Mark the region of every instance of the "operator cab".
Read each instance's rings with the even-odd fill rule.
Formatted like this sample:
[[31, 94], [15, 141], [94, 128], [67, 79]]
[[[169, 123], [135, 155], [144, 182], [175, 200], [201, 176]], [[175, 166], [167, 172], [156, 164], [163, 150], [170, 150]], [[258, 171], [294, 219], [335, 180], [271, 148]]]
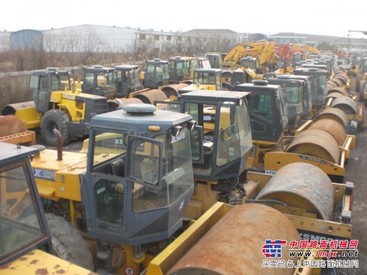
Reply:
[[[85, 210], [87, 214], [87, 223], [91, 236], [114, 243], [136, 245], [167, 239], [182, 225], [183, 212], [193, 191], [194, 186], [190, 137], [193, 133], [198, 137], [197, 142], [201, 142], [202, 129], [195, 124], [190, 115], [160, 110], [156, 110], [155, 106], [148, 104], [132, 104], [124, 106], [124, 110], [118, 110], [92, 117], [89, 145], [89, 154], [86, 178], [82, 187], [84, 204], [95, 206]], [[200, 158], [199, 154], [194, 158]]]
[[115, 98], [116, 92], [116, 76], [114, 68], [99, 66], [101, 65], [97, 65], [90, 67], [84, 66], [83, 70], [84, 74], [82, 88], [82, 93], [92, 94], [106, 97], [107, 99], [111, 99]]
[[144, 76], [144, 87], [148, 88], [155, 89], [163, 85], [168, 85], [169, 83], [169, 72], [170, 70], [168, 61], [159, 59], [155, 59], [153, 60], [149, 60], [146, 64], [146, 68]]
[[303, 86], [303, 93], [302, 91], [303, 96], [302, 100], [303, 104], [303, 112], [301, 116], [303, 118], [307, 120], [312, 118], [312, 97], [313, 91], [312, 78], [314, 77], [307, 75], [302, 75], [286, 74], [284, 75], [276, 75], [276, 79], [286, 80], [290, 80], [301, 81], [303, 82], [302, 88]]
[[[191, 115], [198, 125], [202, 126], [204, 130], [203, 143], [194, 142], [194, 145], [201, 144], [199, 148], [192, 147], [192, 152], [197, 152], [196, 156], [203, 152], [204, 158], [193, 157], [195, 179], [211, 180], [215, 181], [233, 178], [237, 178], [244, 170], [245, 166], [245, 161], [250, 154], [252, 147], [252, 140], [248, 110], [247, 99], [249, 93], [241, 92], [201, 90], [196, 90], [182, 94], [178, 101], [162, 101], [156, 102], [158, 108], [168, 110], [180, 111]], [[199, 137], [193, 137], [193, 140], [198, 140]]]
[[143, 87], [140, 81], [140, 69], [138, 65], [119, 65], [114, 67], [116, 74], [117, 81], [116, 82], [116, 97], [119, 98], [128, 97], [131, 92], [135, 92], [135, 91], [143, 89]]
[[35, 182], [34, 181], [33, 172], [30, 163], [30, 157], [38, 152], [35, 148], [23, 147], [12, 144], [0, 142], [0, 245], [0, 267], [27, 254], [35, 249], [46, 247], [51, 248], [50, 235], [47, 226], [42, 206]]
[[251, 93], [248, 100], [249, 102], [249, 111], [250, 115], [252, 136], [254, 140], [257, 140], [273, 142], [278, 142], [282, 137], [287, 126], [288, 122], [284, 101], [282, 94], [281, 86], [277, 85], [268, 84], [268, 82], [263, 80], [257, 80], [250, 83], [246, 83], [235, 86], [234, 91], [245, 91]]
[[327, 71], [322, 69], [314, 68], [299, 67], [292, 72], [296, 75], [307, 75], [312, 76], [313, 84], [312, 104], [314, 112], [314, 113], [322, 109], [323, 107], [324, 101], [327, 94]]
[[45, 70], [40, 70], [35, 72], [31, 74], [30, 79], [30, 87], [33, 91], [33, 99], [37, 112], [44, 113], [51, 109], [51, 103], [50, 101], [52, 93], [58, 91], [62, 92], [66, 90], [69, 91], [71, 90], [71, 84], [69, 71], [65, 70], [60, 70], [54, 67], [50, 67]]
[[194, 70], [194, 74], [193, 83], [180, 89], [179, 88], [178, 94], [182, 94], [196, 90], [221, 90], [222, 88], [221, 77], [222, 79], [222, 71], [221, 69], [209, 68], [199, 68]]
[[304, 95], [304, 87], [305, 83], [301, 80], [290, 79], [286, 78], [281, 78], [281, 74], [276, 78], [268, 78], [267, 80], [269, 84], [279, 85], [283, 87], [284, 94], [283, 95], [284, 100], [287, 114], [288, 118], [288, 130], [292, 131], [297, 128], [300, 122], [302, 116], [304, 112], [304, 99], [308, 99]]

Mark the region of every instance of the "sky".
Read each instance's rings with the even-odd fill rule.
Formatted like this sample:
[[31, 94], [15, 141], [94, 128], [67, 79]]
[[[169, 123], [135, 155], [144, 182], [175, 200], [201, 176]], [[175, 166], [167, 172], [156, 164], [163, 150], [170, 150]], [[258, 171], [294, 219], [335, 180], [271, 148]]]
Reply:
[[[25, 29], [47, 30], [53, 28], [60, 28], [86, 24], [136, 28], [180, 32], [196, 29], [228, 29], [241, 33], [253, 33], [274, 34], [280, 32], [291, 32], [307, 34], [317, 34], [335, 36], [358, 38], [367, 38], [360, 31], [367, 31], [366, 10], [367, 6], [366, 2], [358, 0], [308, 0], [304, 1], [290, 0], [264, 0], [260, 1], [234, 0], [228, 1], [206, 0], [188, 0], [184, 1], [164, 0], [108, 0], [104, 1], [84, 0], [65, 0], [61, 1], [39, 0], [7, 0], [3, 6], [0, 19], [0, 31], [14, 31]], [[351, 30], [359, 32], [348, 32]]]

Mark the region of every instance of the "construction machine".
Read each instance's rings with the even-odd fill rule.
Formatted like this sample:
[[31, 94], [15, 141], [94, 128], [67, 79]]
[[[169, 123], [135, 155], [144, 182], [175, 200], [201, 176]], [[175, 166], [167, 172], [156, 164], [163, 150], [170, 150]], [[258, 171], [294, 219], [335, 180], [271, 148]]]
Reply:
[[[352, 230], [351, 215], [354, 184], [350, 182], [346, 184], [337, 184], [332, 182], [319, 168], [307, 163], [294, 163], [284, 167], [273, 176], [254, 172], [248, 172], [243, 205], [230, 205], [218, 202], [196, 221], [173, 242], [149, 263], [146, 274], [259, 274], [268, 273], [266, 260], [257, 248], [261, 246], [265, 253], [264, 238], [270, 241], [275, 239], [266, 236], [281, 236], [280, 232], [291, 234], [284, 237], [289, 245], [289, 238], [296, 240], [297, 244], [303, 242], [309, 250], [313, 245], [320, 250], [317, 244], [321, 240], [328, 240], [332, 242], [350, 239]], [[290, 264], [287, 269], [280, 267], [271, 269], [271, 274], [320, 274], [322, 267], [313, 269], [299, 258], [296, 266], [292, 264], [292, 257], [285, 261]], [[308, 253], [310, 261], [318, 259], [317, 252]], [[288, 252], [278, 254], [281, 258], [291, 256]], [[293, 231], [296, 226], [299, 235]], [[261, 269], [258, 265], [262, 262]], [[286, 216], [288, 221], [284, 220]]]
[[[87, 233], [96, 252], [96, 268], [105, 268], [110, 272], [116, 269], [132, 268], [136, 272], [140, 267], [140, 263], [149, 260], [149, 256], [145, 257], [145, 248], [154, 254], [155, 249], [166, 242], [181, 227], [183, 220], [183, 212], [193, 191], [194, 185], [193, 179], [190, 135], [195, 135], [197, 142], [202, 142], [202, 127], [196, 126], [190, 115], [173, 112], [155, 110], [154, 106], [146, 104], [131, 104], [125, 106], [125, 110], [118, 110], [94, 116], [91, 121], [88, 152], [62, 152], [61, 138], [60, 134], [58, 150], [46, 149], [40, 151], [32, 160], [32, 166], [40, 194], [44, 201], [44, 206], [47, 211], [66, 218], [83, 232]], [[123, 255], [127, 257], [127, 261], [117, 260]]]
[[[241, 200], [243, 195], [242, 188], [239, 184], [239, 178], [246, 168], [246, 161], [252, 150], [252, 139], [248, 112], [247, 99], [249, 93], [243, 92], [235, 92], [220, 90], [214, 92], [210, 90], [195, 90], [191, 92], [183, 93], [176, 102], [161, 102], [157, 103], [157, 108], [174, 110], [189, 114], [193, 117], [197, 124], [203, 127], [204, 131], [203, 141], [198, 148], [194, 148], [204, 157], [193, 159], [195, 189], [194, 193], [185, 212], [185, 216], [194, 219], [198, 218], [210, 208], [217, 201], [221, 201], [234, 203]], [[210, 195], [204, 190], [211, 190]]]
[[5, 116], [0, 116], [0, 141], [15, 144], [24, 145], [28, 145], [28, 146], [36, 144], [36, 135], [35, 131], [27, 130], [22, 121], [19, 120], [16, 116], [12, 115]]
[[200, 68], [194, 70], [194, 76], [193, 83], [179, 89], [178, 93], [181, 94], [191, 91], [200, 89], [211, 90], [221, 90], [222, 88], [222, 71], [221, 69], [211, 68]]
[[170, 73], [169, 71], [170, 79], [170, 83], [178, 83], [182, 82], [186, 83], [191, 84], [194, 77], [194, 70], [200, 68], [212, 68], [208, 58], [204, 57], [198, 57], [176, 56], [169, 58], [170, 68]]
[[[56, 274], [68, 273], [66, 274], [94, 274], [94, 273], [77, 265], [51, 255], [51, 251], [56, 254], [61, 252], [63, 248], [63, 244], [58, 242], [57, 235], [53, 236], [54, 240], [52, 243], [49, 225], [53, 223], [50, 218], [53, 215], [45, 216], [45, 214], [35, 181], [30, 161], [38, 151], [36, 148], [26, 147], [8, 143], [0, 142], [0, 255], [0, 274], [4, 275], [19, 274], [46, 274], [53, 272]], [[74, 237], [74, 245], [70, 243], [74, 248], [78, 239]], [[57, 226], [64, 226], [62, 223]]]
[[229, 68], [233, 69], [238, 67], [242, 58], [249, 57], [256, 58], [258, 66], [256, 69], [256, 73], [265, 73], [265, 66], [269, 66], [271, 64], [275, 64], [274, 53], [274, 49], [275, 43], [267, 41], [257, 41], [255, 42], [248, 42], [241, 44], [237, 45], [230, 50], [224, 58], [223, 62], [223, 66]]
[[292, 71], [296, 75], [308, 75], [313, 77], [313, 84], [314, 88], [312, 89], [314, 93], [313, 92], [312, 99], [313, 113], [316, 114], [321, 110], [322, 110], [325, 98], [327, 94], [327, 76], [328, 74], [326, 70], [315, 68], [314, 68], [299, 67]]
[[209, 53], [205, 53], [205, 57], [207, 57], [210, 63], [212, 69], [213, 68], [222, 69], [223, 67], [223, 58], [221, 53], [215, 52], [207, 52]]
[[92, 94], [83, 93], [78, 89], [72, 89], [69, 71], [52, 68], [47, 69], [34, 72], [30, 77], [30, 86], [33, 91], [33, 101], [11, 104], [4, 107], [2, 111], [2, 115], [15, 115], [23, 122], [27, 129], [37, 129], [41, 128], [41, 134], [45, 143], [49, 145], [56, 145], [56, 138], [53, 132], [55, 128], [59, 130], [63, 138], [64, 144], [68, 144], [73, 138], [86, 136], [89, 131], [89, 123], [92, 116], [99, 113], [103, 113], [108, 111], [108, 106], [106, 97]]
[[[207, 114], [201, 116], [206, 130], [192, 122], [192, 116], [187, 114], [157, 110], [152, 105], [127, 105], [124, 110], [119, 110], [94, 116], [91, 121], [91, 132], [86, 152], [75, 153], [56, 150], [44, 149], [35, 154], [31, 162], [38, 188], [46, 210], [68, 219], [81, 231], [89, 242], [95, 259], [96, 271], [100, 273], [116, 273], [174, 274], [174, 270], [185, 268], [191, 263], [191, 268], [201, 268], [196, 261], [202, 258], [197, 250], [188, 251], [197, 241], [212, 258], [217, 256], [213, 254], [216, 250], [224, 260], [217, 268], [229, 268], [235, 272], [246, 268], [256, 275], [261, 268], [265, 254], [260, 253], [267, 238], [299, 241], [301, 232], [305, 238], [351, 239], [352, 227], [350, 223], [353, 192], [353, 184], [335, 185], [317, 167], [299, 166], [289, 168], [276, 179], [284, 179], [279, 191], [273, 188], [278, 185], [271, 175], [248, 172], [246, 181], [225, 181], [221, 173], [233, 177], [244, 162], [243, 155], [250, 148], [243, 144], [238, 145], [238, 138], [246, 129], [241, 113], [243, 98], [234, 92], [226, 92], [229, 103], [224, 102], [220, 110], [202, 109]], [[213, 182], [212, 188], [195, 188], [199, 185], [204, 186], [205, 175], [194, 185], [194, 172], [191, 160], [205, 159], [205, 153], [200, 148], [208, 147], [202, 136], [214, 127], [218, 133], [217, 156], [214, 164], [220, 167], [214, 178], [223, 179], [218, 190]], [[228, 203], [216, 202], [188, 228], [181, 226], [189, 200], [202, 191], [201, 196], [216, 197], [230, 189], [242, 193], [242, 197], [236, 197]], [[297, 267], [293, 266], [288, 269], [279, 269], [281, 273], [295, 271]], [[185, 251], [192, 255], [183, 265]], [[195, 95], [187, 95], [189, 101], [195, 103]], [[271, 200], [275, 209], [258, 204], [268, 204]], [[209, 233], [209, 228], [214, 229], [213, 225], [222, 229]], [[215, 236], [227, 243], [213, 241]], [[220, 231], [231, 238], [221, 238]], [[254, 246], [244, 244], [251, 239]], [[214, 245], [211, 249], [206, 244]], [[306, 174], [313, 177], [307, 179]], [[247, 205], [233, 205], [243, 203]]]
[[81, 91], [78, 91], [84, 93], [97, 95], [106, 97], [108, 99], [112, 99], [116, 97], [116, 76], [114, 68], [110, 67], [106, 67], [99, 65], [93, 66], [83, 66], [83, 80], [81, 83]]
[[311, 94], [307, 88], [305, 80], [299, 79], [295, 79], [288, 76], [290, 75], [277, 75], [276, 77], [272, 77], [265, 79], [270, 84], [279, 85], [283, 87], [284, 95], [283, 95], [286, 108], [286, 112], [288, 117], [288, 130], [290, 133], [292, 132], [307, 120], [311, 118], [312, 110], [312, 101]]
[[131, 93], [139, 90], [143, 89], [143, 85], [141, 84], [139, 74], [140, 76], [140, 67], [137, 65], [122, 64], [122, 65], [115, 66], [114, 69], [116, 73], [116, 80], [117, 82], [116, 93], [115, 97], [120, 98], [124, 98], [124, 97], [128, 98]]
[[146, 66], [142, 75], [142, 81], [143, 85], [145, 88], [156, 89], [161, 86], [170, 84], [169, 83], [169, 77], [170, 79], [169, 72], [170, 72], [169, 63], [167, 60], [162, 60], [157, 58], [157, 59], [150, 60], [146, 61]]
[[252, 170], [258, 170], [263, 172], [272, 174], [280, 168], [287, 164], [295, 162], [307, 162], [319, 167], [334, 181], [343, 182], [345, 173], [345, 161], [349, 158], [350, 152], [355, 146], [355, 136], [346, 133], [345, 125], [341, 123], [339, 117], [329, 116], [320, 116], [317, 121], [309, 120], [304, 123], [296, 129], [293, 129], [291, 136], [289, 132], [287, 112], [282, 93], [281, 86], [269, 84], [265, 81], [256, 81], [253, 83], [236, 85], [235, 91], [245, 91], [251, 93], [248, 100], [253, 141], [255, 149], [253, 154], [248, 160], [247, 166]]

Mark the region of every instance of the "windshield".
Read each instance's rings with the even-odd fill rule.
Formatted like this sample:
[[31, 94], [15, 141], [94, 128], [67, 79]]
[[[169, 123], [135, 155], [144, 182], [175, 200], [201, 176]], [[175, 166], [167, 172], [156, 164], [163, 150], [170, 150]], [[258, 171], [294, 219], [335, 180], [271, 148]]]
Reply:
[[97, 87], [103, 88], [106, 91], [114, 91], [115, 89], [116, 77], [115, 72], [99, 72], [97, 76]]
[[241, 67], [247, 68], [256, 69], [256, 59], [252, 59], [251, 57], [251, 59], [245, 58], [246, 59], [242, 59], [241, 62]]
[[[193, 185], [193, 175], [190, 145], [190, 133], [187, 128], [183, 128], [177, 136], [168, 135], [156, 137], [156, 139], [161, 141], [162, 147], [159, 147], [158, 144], [152, 144], [148, 141], [142, 142], [138, 140], [132, 149], [134, 154], [133, 161], [133, 165], [130, 166], [133, 170], [131, 174], [137, 179], [134, 185], [133, 206], [134, 211], [145, 211], [150, 209], [168, 206], [174, 202], [188, 190]], [[159, 156], [161, 156], [163, 161], [162, 174], [162, 188], [158, 190], [144, 186], [143, 182], [147, 182], [153, 185], [157, 182], [159, 178], [157, 172], [159, 169]]]
[[151, 64], [148, 64], [147, 67], [147, 78], [154, 78], [154, 74], [155, 75], [157, 79], [168, 79], [169, 77], [169, 63], [163, 63], [157, 64], [159, 63], [155, 63]]
[[66, 73], [61, 73], [57, 74], [52, 74], [51, 77], [51, 89], [52, 91], [63, 90], [70, 90], [70, 82], [69, 75]]
[[169, 206], [193, 186], [193, 176], [190, 141], [190, 132], [183, 124], [179, 133], [172, 137], [170, 130], [164, 135], [159, 135], [153, 138], [149, 138], [122, 133], [114, 132], [95, 131], [94, 138], [94, 148], [90, 149], [93, 156], [92, 172], [98, 174], [99, 179], [94, 188], [94, 194], [96, 202], [95, 210], [99, 219], [105, 222], [122, 225], [124, 218], [124, 212], [126, 200], [132, 203], [133, 211], [137, 212], [146, 211]]
[[39, 220], [34, 203], [34, 198], [32, 198], [28, 185], [26, 174], [26, 166], [19, 165], [15, 167], [0, 170], [0, 258], [2, 259], [12, 254], [28, 247], [33, 244], [46, 234], [41, 229]]
[[298, 87], [285, 87], [286, 91], [286, 103], [298, 103], [300, 98], [299, 96], [300, 94], [300, 88]]
[[209, 84], [216, 85], [219, 80], [217, 80], [217, 77], [215, 73], [213, 72], [195, 72], [194, 75], [194, 84]]
[[217, 166], [222, 166], [232, 161], [240, 159], [243, 156], [252, 148], [252, 139], [248, 113], [247, 109], [245, 104], [239, 105], [227, 103], [220, 107], [219, 114], [219, 127], [217, 149], [218, 152], [216, 162]]

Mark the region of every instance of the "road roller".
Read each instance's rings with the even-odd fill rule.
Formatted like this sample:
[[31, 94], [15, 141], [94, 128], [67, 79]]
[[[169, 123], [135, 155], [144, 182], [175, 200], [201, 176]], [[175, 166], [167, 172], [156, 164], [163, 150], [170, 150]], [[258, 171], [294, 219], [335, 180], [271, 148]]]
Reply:
[[[248, 172], [247, 180], [245, 184], [246, 196], [242, 205], [232, 205], [218, 202], [199, 218], [195, 221], [172, 243], [150, 262], [145, 274], [268, 274], [269, 270], [262, 268], [262, 262], [265, 257], [261, 252], [265, 239], [291, 240], [350, 239], [352, 231], [351, 216], [354, 184], [350, 182], [346, 184], [333, 183], [327, 175], [319, 168], [311, 164], [299, 162], [283, 166], [274, 176], [256, 172]], [[272, 274], [296, 274], [294, 269], [290, 268], [282, 269], [271, 269]], [[290, 253], [285, 253], [286, 261], [294, 259], [288, 257]]]
[[360, 127], [364, 122], [364, 109], [362, 104], [358, 104], [358, 100], [357, 96], [349, 91], [350, 87], [349, 82], [349, 78], [343, 70], [339, 68], [335, 68], [334, 73], [327, 82], [328, 91], [325, 97], [325, 106], [324, 110], [327, 110], [329, 108], [336, 108], [341, 110], [346, 114], [349, 125], [354, 125]]
[[266, 153], [264, 159], [264, 167], [265, 173], [271, 174], [275, 171], [287, 164], [295, 162], [302, 162], [311, 163], [320, 168], [330, 177], [332, 181], [341, 183], [344, 182], [345, 166], [350, 156], [350, 151], [355, 147], [356, 139], [354, 135], [347, 134], [345, 128], [340, 122], [339, 117], [334, 117], [325, 113], [323, 117], [319, 117], [316, 121], [310, 121], [304, 125], [304, 129], [300, 129], [296, 132], [295, 136], [291, 138], [289, 143], [284, 148]]
[[[319, 167], [306, 163], [292, 163], [281, 168], [273, 175], [248, 171], [246, 180], [239, 179], [230, 193], [241, 192], [237, 199], [223, 203], [221, 194], [225, 191], [223, 182], [210, 185], [196, 183], [194, 188], [194, 172], [189, 160], [183, 163], [184, 167], [178, 166], [191, 144], [180, 146], [193, 133], [191, 142], [202, 142], [200, 126], [191, 126], [191, 116], [172, 112], [155, 112], [150, 105], [147, 114], [142, 114], [143, 107], [139, 105], [132, 111], [118, 110], [93, 117], [91, 127], [91, 142], [86, 153], [62, 152], [56, 156], [55, 150], [43, 150], [31, 160], [40, 194], [49, 212], [62, 213], [86, 236], [96, 259], [95, 267], [109, 273], [133, 272], [138, 273], [144, 271], [148, 274], [191, 274], [209, 269], [212, 274], [234, 274], [246, 268], [250, 274], [259, 274], [264, 256], [261, 252], [266, 240], [294, 240], [312, 238], [345, 239], [351, 237], [352, 227], [350, 223], [353, 197], [353, 184], [348, 182], [344, 184], [333, 183]], [[204, 203], [194, 199], [207, 195], [217, 201], [196, 219], [187, 222], [186, 209], [191, 205]], [[205, 248], [204, 252], [216, 259], [219, 254], [223, 260], [216, 271], [200, 260], [197, 248], [189, 253], [196, 243]], [[156, 140], [132, 131], [148, 131], [154, 137], [157, 133], [158, 118], [162, 120], [161, 131], [168, 119], [182, 127], [170, 127], [165, 138]], [[248, 95], [233, 94], [232, 100], [237, 101]], [[124, 132], [120, 125], [131, 126], [131, 130]], [[188, 263], [197, 260], [193, 269], [187, 267]], [[229, 111], [222, 122], [229, 122]], [[148, 170], [156, 167], [157, 175]], [[166, 141], [173, 149], [163, 147]], [[232, 268], [225, 272], [228, 262]], [[288, 254], [285, 246], [282, 257]], [[235, 109], [236, 104], [229, 104], [225, 109], [231, 106]], [[223, 137], [228, 136], [228, 132], [222, 131]], [[151, 157], [162, 158], [151, 162]], [[182, 220], [182, 227], [175, 219]], [[224, 155], [218, 153], [220, 161]], [[216, 237], [222, 242], [212, 241]], [[202, 190], [196, 186], [206, 186]], [[228, 147], [233, 146], [232, 139]], [[197, 192], [203, 192], [200, 197]], [[105, 138], [99, 139], [102, 134]]]

